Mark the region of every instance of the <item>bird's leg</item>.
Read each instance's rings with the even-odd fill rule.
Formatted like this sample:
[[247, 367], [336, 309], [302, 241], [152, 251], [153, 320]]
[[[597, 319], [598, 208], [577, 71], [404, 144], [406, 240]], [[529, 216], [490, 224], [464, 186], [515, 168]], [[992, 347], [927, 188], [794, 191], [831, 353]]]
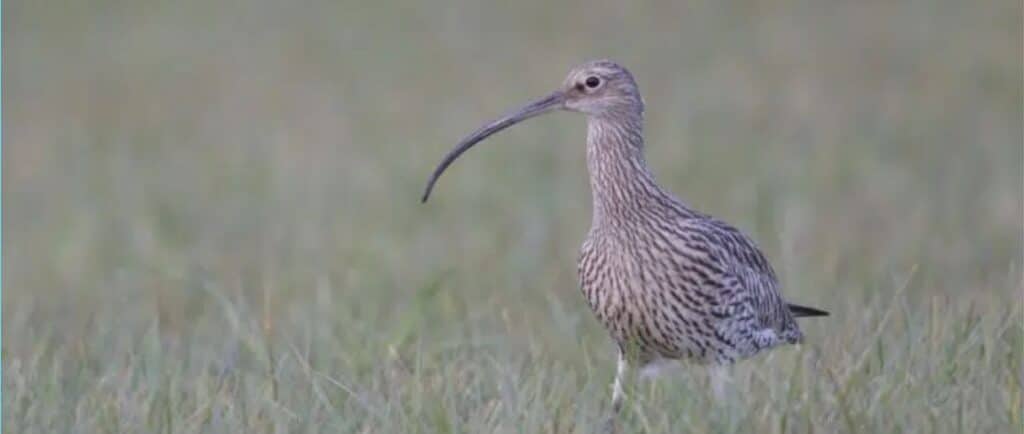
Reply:
[[621, 349], [618, 351], [618, 360], [615, 379], [612, 387], [613, 391], [612, 398], [612, 409], [613, 413], [617, 414], [620, 412], [625, 396], [623, 389], [623, 384], [626, 380], [627, 372], [629, 368], [625, 355]]
[[616, 423], [625, 398], [624, 385], [628, 380], [627, 378], [630, 370], [629, 364], [623, 350], [620, 349], [618, 353], [618, 359], [615, 378], [612, 387], [612, 392], [611, 413], [605, 421], [603, 429], [603, 433], [613, 433], [617, 432], [617, 428]]
[[719, 404], [726, 404], [729, 397], [728, 391], [732, 389], [732, 380], [728, 366], [716, 366], [711, 369], [710, 374], [710, 379], [713, 396]]

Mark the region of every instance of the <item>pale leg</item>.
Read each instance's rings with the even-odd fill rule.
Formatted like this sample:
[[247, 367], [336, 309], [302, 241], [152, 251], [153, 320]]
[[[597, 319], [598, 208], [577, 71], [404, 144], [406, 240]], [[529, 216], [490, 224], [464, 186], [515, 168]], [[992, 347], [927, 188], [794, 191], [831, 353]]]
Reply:
[[621, 349], [618, 354], [618, 360], [615, 378], [612, 387], [612, 401], [611, 406], [613, 410], [605, 422], [603, 432], [608, 433], [614, 433], [617, 431], [616, 426], [616, 419], [621, 410], [625, 397], [624, 388], [624, 384], [627, 380], [627, 376], [629, 368], [625, 357]]
[[729, 367], [725, 366], [716, 366], [711, 368], [710, 377], [711, 386], [714, 398], [720, 404], [725, 404], [729, 397], [727, 392], [732, 388], [732, 379], [729, 371]]
[[618, 360], [616, 374], [613, 385], [612, 407], [613, 413], [618, 413], [621, 409], [625, 396], [623, 389], [623, 384], [626, 380], [625, 378], [628, 368], [628, 364], [622, 351], [619, 351], [618, 356]]

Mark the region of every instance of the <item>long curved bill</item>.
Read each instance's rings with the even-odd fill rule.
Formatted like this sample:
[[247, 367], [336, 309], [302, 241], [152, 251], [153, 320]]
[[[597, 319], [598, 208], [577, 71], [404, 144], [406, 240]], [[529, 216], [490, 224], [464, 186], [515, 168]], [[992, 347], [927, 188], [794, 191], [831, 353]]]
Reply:
[[457, 144], [443, 159], [434, 171], [429, 180], [421, 200], [423, 202], [427, 201], [436, 182], [443, 172], [462, 154], [481, 141], [500, 131], [525, 120], [562, 107], [565, 100], [565, 94], [559, 90], [549, 95], [533, 102], [511, 113], [480, 128]]

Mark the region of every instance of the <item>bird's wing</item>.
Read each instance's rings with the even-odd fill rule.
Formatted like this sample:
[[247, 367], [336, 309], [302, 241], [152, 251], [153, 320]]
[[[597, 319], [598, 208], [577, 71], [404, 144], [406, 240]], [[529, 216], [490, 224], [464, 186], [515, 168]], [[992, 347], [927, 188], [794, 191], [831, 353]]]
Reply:
[[779, 284], [774, 270], [764, 255], [751, 239], [737, 229], [725, 222], [712, 218], [705, 218], [689, 224], [699, 231], [715, 248], [725, 268], [738, 282], [738, 288], [743, 298], [747, 299], [752, 306], [759, 323], [763, 326], [780, 330], [789, 325], [793, 320], [778, 290]]

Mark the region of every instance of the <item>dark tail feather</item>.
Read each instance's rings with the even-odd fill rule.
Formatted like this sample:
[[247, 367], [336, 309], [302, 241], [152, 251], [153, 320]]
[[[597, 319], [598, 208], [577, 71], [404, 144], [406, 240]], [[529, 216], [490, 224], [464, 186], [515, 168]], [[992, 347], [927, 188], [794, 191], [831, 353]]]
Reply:
[[828, 316], [829, 312], [810, 307], [803, 306], [792, 304], [787, 304], [790, 311], [795, 317], [807, 317]]

